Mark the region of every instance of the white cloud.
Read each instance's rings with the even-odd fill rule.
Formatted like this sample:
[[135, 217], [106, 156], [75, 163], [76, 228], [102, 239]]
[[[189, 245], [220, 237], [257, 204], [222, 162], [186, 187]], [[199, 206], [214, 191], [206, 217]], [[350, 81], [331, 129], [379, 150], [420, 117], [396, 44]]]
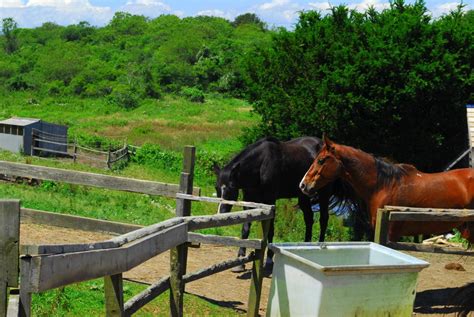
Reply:
[[[93, 25], [105, 25], [111, 20], [116, 10], [105, 6], [96, 6], [91, 4], [90, 0], [27, 0], [0, 0], [0, 19], [7, 17], [13, 17], [20, 27], [35, 27], [47, 22], [53, 22], [62, 25], [67, 25], [79, 23], [81, 21], [87, 21]], [[161, 14], [173, 13], [171, 7], [161, 1], [153, 0], [129, 0], [126, 4], [118, 8], [118, 11], [125, 11], [133, 14], [144, 15], [150, 17], [155, 17]], [[176, 12], [177, 15], [183, 15], [183, 12]]]
[[259, 7], [260, 10], [272, 10], [278, 7], [281, 7], [289, 4], [291, 2], [288, 0], [273, 0], [270, 2], [264, 3], [261, 5]]
[[107, 7], [94, 6], [87, 0], [30, 0], [24, 4], [22, 1], [2, 0], [2, 4], [7, 3], [8, 7], [4, 6], [0, 12], [0, 18], [11, 17], [15, 19], [20, 27], [35, 27], [47, 22], [53, 22], [62, 25], [76, 24], [82, 21], [87, 21], [94, 25], [102, 25], [107, 23], [113, 16], [113, 12], [111, 8]]
[[332, 7], [330, 3], [328, 2], [310, 2], [308, 5], [311, 7], [309, 8], [319, 11], [324, 11], [330, 9]]
[[20, 0], [1, 0], [0, 3], [0, 8], [18, 8], [23, 6], [23, 2]]
[[362, 2], [349, 4], [348, 7], [355, 10], [363, 12], [367, 10], [369, 7], [373, 7], [375, 10], [380, 11], [385, 10], [383, 9], [388, 9], [390, 6], [389, 2], [381, 2], [378, 0], [363, 0]]
[[154, 0], [130, 0], [125, 5], [120, 8], [120, 11], [123, 11], [138, 15], [144, 15], [148, 17], [156, 17], [162, 14], [167, 14], [172, 13], [171, 7], [163, 2]]
[[[431, 10], [432, 15], [435, 17], [439, 17], [446, 14], [449, 14], [451, 11], [456, 10], [460, 3], [458, 2], [446, 2], [448, 3], [443, 3], [436, 6]], [[467, 5], [464, 9], [467, 12], [470, 8], [471, 10], [471, 6]]]
[[209, 10], [205, 10], [197, 12], [197, 15], [207, 16], [211, 16], [220, 17], [230, 20], [234, 17], [233, 16], [231, 13], [216, 9], [213, 9]]
[[[378, 0], [363, 0], [357, 3], [351, 3], [347, 4], [348, 8], [362, 12], [364, 12], [370, 7], [374, 7], [376, 11], [381, 11], [390, 7], [389, 2], [382, 2]], [[320, 11], [325, 11], [329, 9], [333, 6], [335, 6], [338, 4], [332, 4], [328, 2], [310, 2], [308, 5], [313, 9]]]
[[296, 22], [300, 10], [301, 12], [304, 8], [302, 6], [295, 2], [288, 0], [274, 0], [252, 7], [249, 11], [257, 14], [263, 20], [267, 22], [271, 25], [273, 24], [276, 25], [291, 26], [291, 24]]
[[164, 13], [171, 13], [171, 7], [163, 2], [154, 0], [130, 0], [125, 5], [120, 8], [120, 11], [125, 11], [133, 14], [137, 14], [144, 15], [150, 17], [156, 17]]

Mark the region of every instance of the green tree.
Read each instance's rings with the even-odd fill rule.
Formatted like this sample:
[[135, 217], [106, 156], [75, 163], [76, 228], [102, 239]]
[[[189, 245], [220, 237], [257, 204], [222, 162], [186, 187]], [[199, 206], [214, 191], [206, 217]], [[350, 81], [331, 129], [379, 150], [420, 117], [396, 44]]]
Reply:
[[258, 26], [261, 30], [265, 30], [266, 28], [266, 23], [261, 20], [256, 14], [252, 13], [246, 13], [240, 15], [236, 17], [232, 23], [232, 25], [236, 27], [245, 24], [252, 24]]
[[372, 9], [364, 13], [353, 12], [344, 6], [334, 7], [327, 16], [311, 11], [302, 13], [294, 31], [282, 30], [274, 37], [270, 49], [261, 49], [248, 57], [246, 65], [246, 79], [249, 90], [249, 96], [262, 120], [258, 128], [247, 133], [248, 141], [264, 134], [271, 134], [285, 139], [302, 135], [320, 136], [324, 131], [339, 141], [402, 162], [412, 163], [425, 170], [440, 170], [466, 148], [466, 131], [465, 106], [473, 89], [474, 25], [468, 15], [457, 12], [432, 21], [422, 1], [409, 5], [400, 0], [392, 2], [390, 8], [379, 13]]
[[3, 19], [2, 20], [2, 32], [5, 38], [5, 42], [4, 47], [6, 53], [10, 54], [14, 52], [18, 49], [18, 40], [16, 34], [17, 28], [17, 24], [13, 18], [5, 18]]

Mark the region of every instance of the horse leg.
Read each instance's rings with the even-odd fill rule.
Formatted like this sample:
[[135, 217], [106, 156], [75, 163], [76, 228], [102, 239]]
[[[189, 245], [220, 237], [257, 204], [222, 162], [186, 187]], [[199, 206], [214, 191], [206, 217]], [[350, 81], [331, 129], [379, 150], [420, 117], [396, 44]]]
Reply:
[[[250, 232], [251, 224], [250, 222], [248, 223], [244, 223], [242, 227], [241, 236], [242, 239], [248, 239], [248, 238]], [[245, 256], [246, 252], [246, 248], [242, 247], [240, 247], [238, 252], [238, 256], [241, 257]], [[246, 210], [251, 208], [244, 208]]]
[[[268, 249], [267, 250], [267, 257], [265, 263], [265, 269], [267, 270], [271, 270], [273, 267], [273, 258], [274, 254], [272, 250]], [[268, 243], [272, 243], [273, 242], [274, 232], [274, 218], [273, 218], [270, 223], [270, 225], [268, 233]]]
[[324, 187], [319, 193], [320, 216], [319, 220], [320, 228], [319, 242], [324, 242], [329, 218], [329, 200], [331, 195], [330, 195], [328, 186]]
[[314, 217], [313, 212], [311, 207], [311, 203], [310, 199], [306, 196], [300, 196], [298, 199], [298, 204], [303, 213], [305, 224], [305, 236], [304, 241], [307, 242], [311, 242], [312, 238], [312, 229], [314, 222]]
[[[249, 235], [251, 226], [251, 223], [244, 223], [242, 227], [241, 234], [241, 238], [243, 239], [247, 239]], [[239, 273], [245, 271], [245, 264], [241, 264], [241, 265], [234, 267], [231, 271], [235, 273]], [[240, 247], [238, 251], [238, 257], [244, 257], [246, 253], [246, 248], [242, 247]], [[243, 208], [246, 210], [251, 208], [245, 207]]]

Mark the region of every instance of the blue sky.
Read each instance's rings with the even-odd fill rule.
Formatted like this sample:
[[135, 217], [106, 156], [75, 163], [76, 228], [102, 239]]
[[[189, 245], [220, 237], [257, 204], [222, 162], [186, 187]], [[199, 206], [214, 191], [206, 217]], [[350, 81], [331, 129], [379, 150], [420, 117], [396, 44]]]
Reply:
[[[324, 12], [332, 5], [345, 4], [352, 8], [363, 11], [370, 5], [374, 6], [377, 10], [382, 10], [389, 5], [388, 0], [274, 0], [244, 0], [234, 1], [212, 0], [82, 0], [0, 0], [0, 18], [13, 17], [18, 23], [19, 27], [36, 27], [45, 22], [54, 22], [61, 25], [75, 24], [81, 21], [87, 21], [93, 25], [102, 26], [108, 23], [115, 12], [122, 11], [144, 15], [152, 18], [164, 14], [174, 14], [181, 17], [201, 15], [219, 16], [232, 20], [240, 14], [248, 12], [256, 13], [259, 17], [271, 26], [279, 26], [290, 27], [295, 24], [299, 11], [312, 9]], [[460, 0], [425, 0], [430, 13], [435, 17], [445, 14], [458, 5]], [[463, 0], [468, 9], [474, 9], [473, 0]]]

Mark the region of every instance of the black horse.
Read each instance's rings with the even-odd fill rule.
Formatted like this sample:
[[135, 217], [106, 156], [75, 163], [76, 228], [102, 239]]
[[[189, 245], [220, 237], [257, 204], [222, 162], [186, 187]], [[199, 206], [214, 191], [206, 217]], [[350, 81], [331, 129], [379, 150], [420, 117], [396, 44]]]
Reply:
[[[299, 190], [299, 183], [321, 149], [323, 144], [321, 139], [314, 137], [300, 137], [283, 143], [272, 137], [266, 137], [248, 146], [238, 154], [222, 169], [215, 165], [214, 170], [217, 176], [216, 188], [217, 196], [229, 200], [237, 200], [240, 188], [243, 193], [243, 200], [274, 205], [276, 200], [280, 198], [298, 198], [298, 204], [303, 212], [306, 229], [304, 241], [309, 242], [312, 237], [313, 216], [312, 203], [319, 203], [320, 209], [320, 228], [319, 241], [324, 242], [329, 216], [329, 204], [343, 201], [349, 197], [341, 181], [337, 181], [320, 190], [317, 197], [313, 197], [313, 201]], [[243, 224], [241, 237], [244, 239], [248, 238], [251, 223]], [[219, 208], [220, 213], [230, 212], [232, 205], [221, 204]], [[274, 225], [273, 220], [269, 230], [268, 240], [272, 243], [274, 232]], [[267, 264], [272, 264], [272, 254], [270, 249], [267, 256]], [[238, 253], [239, 257], [245, 255], [245, 248], [240, 248]], [[243, 266], [233, 271], [244, 270]], [[333, 195], [339, 199], [330, 199]]]

